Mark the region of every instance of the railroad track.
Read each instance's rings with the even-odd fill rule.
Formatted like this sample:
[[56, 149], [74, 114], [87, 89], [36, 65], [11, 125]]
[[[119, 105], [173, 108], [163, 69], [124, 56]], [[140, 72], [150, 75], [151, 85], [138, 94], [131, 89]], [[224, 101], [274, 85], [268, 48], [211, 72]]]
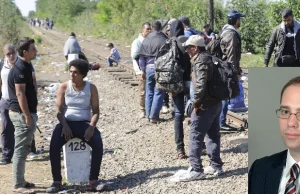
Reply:
[[[119, 64], [118, 66], [112, 67], [108, 67], [106, 63], [106, 57], [93, 50], [89, 49], [86, 48], [88, 47], [83, 46], [83, 50], [89, 59], [90, 58], [96, 58], [100, 60], [101, 62], [99, 63], [102, 70], [107, 72], [112, 75], [114, 79], [134, 87], [138, 86], [138, 79], [133, 68], [132, 64], [131, 57], [123, 57], [122, 58], [124, 62]], [[228, 123], [237, 127], [240, 129], [244, 129], [248, 128], [248, 114], [246, 113], [236, 113], [229, 111], [228, 112], [227, 116], [228, 118]], [[54, 39], [59, 41], [61, 42], [65, 42], [65, 38], [63, 37], [58, 37], [52, 33], [47, 33], [47, 35]], [[95, 45], [95, 48], [100, 46], [98, 45], [105, 46], [105, 44], [101, 41], [93, 41], [89, 40], [87, 41], [85, 38], [85, 42], [88, 42]], [[243, 84], [243, 86], [245, 94], [245, 98], [247, 98], [248, 94], [248, 84], [246, 83], [247, 84]], [[121, 53], [126, 53], [130, 56], [130, 51], [123, 48], [118, 47], [119, 50], [124, 51]], [[247, 75], [248, 73], [248, 69], [244, 68], [242, 68], [243, 72]], [[38, 30], [33, 30], [36, 31], [40, 31]], [[104, 61], [105, 63], [102, 62]]]

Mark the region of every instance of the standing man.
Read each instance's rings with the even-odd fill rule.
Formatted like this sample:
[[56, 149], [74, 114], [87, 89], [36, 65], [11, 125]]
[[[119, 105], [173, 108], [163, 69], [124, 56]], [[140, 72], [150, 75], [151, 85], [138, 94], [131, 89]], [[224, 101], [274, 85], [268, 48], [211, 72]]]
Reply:
[[12, 67], [8, 76], [8, 90], [10, 102], [9, 113], [9, 117], [10, 117], [15, 129], [15, 149], [13, 157], [13, 191], [18, 192], [35, 193], [27, 188], [35, 185], [26, 182], [24, 177], [25, 171], [25, 161], [26, 157], [30, 151], [31, 144], [36, 127], [37, 117], [37, 95], [32, 74], [32, 67], [31, 60], [35, 59], [37, 52], [34, 40], [27, 37], [20, 39], [17, 45], [17, 50], [20, 58], [13, 67]]
[[8, 76], [10, 69], [16, 62], [18, 60], [17, 53], [15, 46], [11, 44], [6, 44], [3, 49], [3, 50], [5, 57], [3, 66], [1, 70], [1, 92], [2, 94], [0, 104], [1, 119], [2, 129], [1, 137], [2, 149], [2, 158], [0, 161], [0, 165], [5, 165], [12, 162], [11, 161], [14, 151], [14, 127], [9, 117], [8, 112], [9, 103], [8, 86], [7, 82]]
[[[222, 169], [223, 163], [220, 157], [220, 131], [219, 120], [221, 109], [221, 101], [214, 99], [208, 95], [209, 88], [208, 87], [208, 83], [212, 80], [213, 72], [211, 68], [214, 65], [211, 58], [205, 48], [205, 41], [200, 35], [192, 35], [184, 44], [185, 49], [191, 57], [191, 62], [193, 70], [192, 79], [194, 91], [193, 111], [191, 117], [191, 123], [189, 145], [190, 145], [189, 156], [191, 167], [186, 171], [180, 173], [176, 173], [171, 180], [178, 182], [183, 182], [203, 179], [207, 173], [208, 174], [220, 175], [223, 173]], [[205, 136], [206, 136], [206, 143], [207, 151], [210, 161], [210, 165], [203, 169], [201, 157], [202, 147]]]
[[148, 22], [146, 22], [142, 24], [142, 31], [139, 35], [137, 39], [134, 40], [131, 46], [131, 55], [133, 63], [133, 68], [136, 74], [139, 78], [139, 99], [140, 111], [139, 116], [140, 118], [144, 118], [145, 116], [145, 76], [141, 70], [138, 63], [138, 58], [141, 46], [142, 43], [144, 39], [151, 31], [151, 24]]
[[[176, 145], [177, 157], [179, 159], [186, 159], [187, 157], [185, 150], [184, 137], [184, 129], [183, 125], [184, 117], [184, 109], [185, 111], [184, 100], [186, 90], [183, 91], [179, 93], [172, 93], [172, 99], [174, 110], [174, 121], [175, 141]], [[184, 71], [183, 76], [183, 80], [185, 85], [190, 85], [191, 79], [191, 74], [190, 76], [191, 68], [191, 64], [189, 55], [185, 52], [185, 48], [182, 45], [188, 38], [184, 36], [184, 28], [182, 22], [176, 19], [174, 20], [173, 20], [171, 24], [167, 24], [169, 25], [168, 32], [170, 38], [175, 38], [177, 42], [178, 52], [178, 61], [180, 65]]]
[[[220, 34], [221, 40], [220, 45], [223, 55], [221, 60], [226, 61], [232, 64], [239, 73], [240, 76], [242, 72], [240, 66], [240, 62], [242, 49], [241, 44], [241, 35], [239, 31], [238, 30], [240, 26], [241, 22], [241, 17], [245, 17], [245, 15], [240, 13], [239, 12], [235, 10], [231, 10], [228, 14], [227, 16], [228, 20], [228, 24], [227, 24], [223, 27], [221, 35]], [[228, 110], [228, 100], [224, 100], [223, 102], [222, 100], [222, 109], [220, 117], [220, 125], [221, 129], [226, 130], [231, 130], [232, 128], [227, 124], [226, 123], [226, 117]]]
[[282, 10], [281, 14], [282, 18], [282, 23], [276, 27], [273, 31], [268, 43], [266, 46], [265, 61], [264, 67], [268, 67], [270, 59], [275, 47], [276, 47], [274, 63], [274, 67], [300, 67], [300, 23], [294, 19], [292, 9], [287, 8]]
[[300, 114], [299, 110], [300, 104], [300, 77], [298, 76], [287, 82], [281, 91], [280, 106], [276, 113], [279, 120], [280, 135], [287, 148], [287, 150], [256, 160], [251, 167], [248, 176], [248, 190], [249, 194], [269, 194], [273, 193], [284, 194], [296, 194], [300, 193], [299, 175], [300, 171], [300, 130]]
[[[0, 165], [5, 165], [12, 162], [11, 161], [14, 151], [14, 132], [15, 130], [13, 125], [9, 116], [8, 109], [10, 105], [9, 101], [10, 102], [8, 90], [8, 75], [12, 67], [19, 59], [15, 46], [12, 44], [6, 44], [3, 49], [5, 57], [3, 66], [1, 70], [1, 77], [0, 81], [1, 85], [1, 92], [2, 94], [0, 104], [1, 121], [2, 127], [1, 139], [2, 145], [2, 158], [0, 161]], [[33, 140], [31, 144], [31, 151], [28, 156], [26, 160], [31, 160], [37, 157], [37, 152], [34, 138], [33, 136]], [[34, 83], [36, 89], [36, 85], [35, 72], [33, 66], [32, 67], [32, 71]]]
[[160, 91], [155, 87], [156, 83], [155, 76], [155, 58], [160, 48], [165, 44], [167, 37], [162, 31], [161, 33], [162, 27], [160, 21], [156, 21], [152, 26], [154, 31], [147, 36], [142, 43], [139, 55], [139, 64], [142, 71], [145, 76], [146, 82], [146, 95], [145, 102], [146, 118], [148, 118], [150, 122], [154, 123], [158, 123], [160, 119], [159, 118], [160, 111], [163, 105], [163, 100], [165, 96], [165, 92]]

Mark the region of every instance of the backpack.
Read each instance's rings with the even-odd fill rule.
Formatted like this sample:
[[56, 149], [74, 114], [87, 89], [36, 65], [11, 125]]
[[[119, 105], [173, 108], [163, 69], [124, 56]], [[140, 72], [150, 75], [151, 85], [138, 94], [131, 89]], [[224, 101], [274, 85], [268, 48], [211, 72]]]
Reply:
[[212, 78], [208, 83], [208, 90], [209, 96], [210, 96], [215, 99], [222, 100], [229, 100], [238, 96], [239, 96], [240, 92], [238, 74], [238, 72], [232, 64], [228, 62], [224, 61], [223, 61], [217, 57], [212, 55], [207, 55], [212, 58]]
[[175, 38], [171, 38], [167, 40], [166, 41], [166, 42], [159, 50], [157, 55], [155, 59], [155, 70], [156, 88], [161, 91], [173, 93], [178, 93], [182, 92], [184, 88], [183, 77], [184, 70], [181, 66], [179, 62], [179, 49], [177, 45], [177, 41]]

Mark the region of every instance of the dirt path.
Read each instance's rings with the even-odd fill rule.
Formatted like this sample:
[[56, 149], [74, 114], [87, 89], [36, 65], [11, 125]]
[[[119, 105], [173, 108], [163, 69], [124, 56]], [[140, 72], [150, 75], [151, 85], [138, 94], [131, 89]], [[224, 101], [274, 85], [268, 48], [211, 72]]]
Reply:
[[[169, 181], [170, 176], [180, 169], [189, 167], [189, 160], [176, 160], [173, 123], [170, 115], [163, 116], [167, 121], [157, 125], [151, 124], [146, 120], [140, 120], [137, 115], [138, 103], [137, 89], [114, 80], [105, 72], [101, 70], [89, 73], [88, 79], [97, 85], [100, 98], [100, 119], [97, 126], [102, 135], [105, 151], [101, 167], [100, 179], [113, 182], [104, 193], [108, 193], [167, 194], [183, 193], [190, 194], [199, 193], [242, 194], [247, 192], [248, 153], [243, 153], [235, 146], [229, 143], [229, 138], [246, 135], [243, 133], [222, 134], [221, 144], [221, 154], [224, 164], [225, 175], [218, 177], [209, 176], [204, 180], [185, 183], [173, 183]], [[39, 85], [39, 118], [38, 125], [43, 133], [36, 132], [38, 150], [44, 147], [44, 153], [40, 155], [38, 159], [26, 163], [26, 179], [37, 184], [39, 193], [45, 193], [45, 189], [50, 185], [52, 181], [49, 157], [49, 143], [48, 139], [51, 135], [51, 131], [57, 122], [55, 115], [54, 96], [42, 88], [52, 82], [61, 82], [68, 79], [68, 75], [64, 70], [65, 60], [62, 53], [64, 43], [68, 36], [60, 32], [47, 32], [40, 30], [35, 32], [41, 34], [44, 41], [42, 46], [38, 47], [40, 59], [34, 61]], [[101, 59], [107, 55], [108, 51], [104, 46], [105, 41], [95, 40], [91, 42], [83, 37], [78, 38], [84, 48], [94, 50], [93, 56], [86, 54], [90, 60], [105, 63]], [[0, 194], [11, 193], [11, 164], [4, 166], [0, 166]], [[189, 126], [185, 125], [185, 139], [186, 149], [188, 152], [188, 140]], [[204, 166], [208, 165], [208, 157], [203, 155], [203, 162]], [[125, 57], [129, 55], [121, 51], [121, 55]], [[99, 54], [98, 58], [95, 53]]]

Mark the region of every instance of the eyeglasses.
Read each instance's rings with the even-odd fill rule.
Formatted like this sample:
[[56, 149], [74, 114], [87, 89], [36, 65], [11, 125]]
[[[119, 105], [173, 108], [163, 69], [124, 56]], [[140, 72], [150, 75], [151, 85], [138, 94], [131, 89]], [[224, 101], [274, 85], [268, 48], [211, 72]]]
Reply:
[[294, 113], [292, 113], [288, 110], [281, 109], [277, 109], [276, 112], [277, 117], [283, 119], [289, 119], [290, 115], [294, 114], [295, 115], [297, 120], [300, 121], [300, 112]]

